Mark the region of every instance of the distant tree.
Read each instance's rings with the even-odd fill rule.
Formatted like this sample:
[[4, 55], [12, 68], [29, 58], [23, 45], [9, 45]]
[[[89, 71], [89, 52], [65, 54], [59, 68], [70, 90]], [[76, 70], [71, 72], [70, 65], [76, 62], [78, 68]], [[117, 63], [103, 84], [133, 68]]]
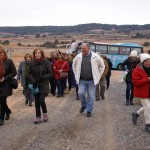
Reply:
[[40, 34], [36, 34], [35, 36], [36, 38], [40, 38]]
[[1, 43], [1, 44], [5, 45], [9, 45], [10, 44], [9, 40], [6, 40]]
[[42, 35], [42, 38], [46, 38], [47, 36], [46, 35]]
[[57, 38], [54, 43], [57, 44], [59, 44], [59, 40]]
[[16, 44], [19, 46], [22, 46], [22, 44], [20, 43]]

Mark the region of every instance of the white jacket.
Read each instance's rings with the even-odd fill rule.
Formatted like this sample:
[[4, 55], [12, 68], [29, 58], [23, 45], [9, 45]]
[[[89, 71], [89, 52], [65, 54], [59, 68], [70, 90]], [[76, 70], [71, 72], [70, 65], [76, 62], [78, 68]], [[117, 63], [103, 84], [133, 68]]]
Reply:
[[[95, 86], [96, 85], [98, 84], [101, 77], [104, 71], [105, 67], [104, 63], [101, 57], [97, 54], [91, 51], [92, 54], [91, 59], [91, 63], [92, 73]], [[77, 84], [79, 84], [80, 77], [81, 71], [82, 55], [82, 53], [79, 54], [74, 58], [72, 68], [73, 66], [73, 70]]]

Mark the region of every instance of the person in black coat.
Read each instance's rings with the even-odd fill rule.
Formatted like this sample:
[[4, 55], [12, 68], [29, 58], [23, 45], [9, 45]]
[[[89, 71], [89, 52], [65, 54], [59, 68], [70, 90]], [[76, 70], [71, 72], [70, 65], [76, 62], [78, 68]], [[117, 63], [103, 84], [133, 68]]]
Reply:
[[[8, 107], [7, 102], [7, 97], [12, 95], [12, 88], [10, 86], [10, 81], [15, 77], [17, 73], [14, 63], [10, 58], [9, 60], [5, 51], [5, 49], [1, 44], [0, 46], [0, 109], [1, 107], [0, 114], [0, 125], [1, 127], [4, 123], [4, 118], [7, 120], [8, 120], [11, 113], [11, 111]], [[5, 118], [5, 114], [6, 114], [6, 118]]]
[[134, 89], [132, 82], [132, 73], [135, 68], [140, 62], [139, 58], [137, 58], [137, 52], [136, 50], [132, 50], [130, 55], [121, 65], [121, 67], [125, 67], [126, 65], [126, 69], [128, 73], [125, 80], [126, 84], [126, 103], [127, 107], [129, 105], [133, 105], [133, 87]]
[[37, 124], [41, 122], [41, 108], [43, 113], [43, 118], [44, 122], [48, 121], [47, 109], [46, 105], [45, 100], [46, 95], [49, 93], [49, 79], [52, 78], [53, 74], [52, 72], [52, 68], [49, 61], [46, 60], [44, 54], [43, 50], [39, 48], [38, 48], [33, 51], [33, 58], [34, 58], [31, 62], [29, 67], [28, 76], [30, 83], [34, 84], [33, 85], [33, 88], [38, 87], [39, 89], [39, 93], [34, 94], [35, 100], [36, 119], [34, 122], [36, 124]]

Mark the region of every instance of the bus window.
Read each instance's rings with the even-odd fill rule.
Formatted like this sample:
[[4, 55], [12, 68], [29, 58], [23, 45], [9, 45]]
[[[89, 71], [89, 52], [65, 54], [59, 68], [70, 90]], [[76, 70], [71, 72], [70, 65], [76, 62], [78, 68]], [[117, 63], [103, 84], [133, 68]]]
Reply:
[[118, 54], [119, 50], [119, 47], [115, 46], [108, 46], [108, 54]]
[[94, 53], [95, 51], [95, 45], [90, 44], [90, 51], [91, 49]]
[[120, 47], [120, 54], [123, 55], [129, 55], [130, 53], [130, 48], [128, 47]]
[[107, 54], [107, 46], [97, 45], [96, 46], [96, 52], [99, 52], [101, 54]]
[[142, 53], [142, 49], [140, 48], [131, 48], [131, 52], [132, 50], [136, 50], [138, 53], [138, 54]]

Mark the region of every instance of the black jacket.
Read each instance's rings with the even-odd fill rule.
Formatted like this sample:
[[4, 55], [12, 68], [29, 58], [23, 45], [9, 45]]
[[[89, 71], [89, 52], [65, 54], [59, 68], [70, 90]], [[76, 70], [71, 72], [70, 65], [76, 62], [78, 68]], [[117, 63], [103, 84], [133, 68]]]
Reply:
[[128, 73], [126, 77], [126, 82], [132, 82], [132, 73], [133, 71], [140, 62], [140, 61], [138, 58], [136, 61], [132, 62], [130, 62], [130, 57], [126, 59], [121, 65], [122, 67], [126, 66], [126, 68], [128, 71]]
[[49, 79], [51, 79], [53, 75], [52, 68], [52, 67], [49, 61], [45, 60], [44, 60], [41, 62], [37, 64], [34, 60], [32, 60], [29, 67], [28, 73], [27, 77], [28, 76], [30, 83], [32, 83], [34, 85], [38, 85], [39, 89], [40, 92], [38, 93], [49, 93]]
[[0, 97], [4, 97], [11, 96], [12, 94], [12, 89], [9, 85], [10, 80], [15, 77], [17, 73], [16, 68], [13, 61], [10, 59], [6, 59], [8, 60], [4, 61], [5, 70], [6, 72], [4, 76], [4, 82], [0, 83]]

